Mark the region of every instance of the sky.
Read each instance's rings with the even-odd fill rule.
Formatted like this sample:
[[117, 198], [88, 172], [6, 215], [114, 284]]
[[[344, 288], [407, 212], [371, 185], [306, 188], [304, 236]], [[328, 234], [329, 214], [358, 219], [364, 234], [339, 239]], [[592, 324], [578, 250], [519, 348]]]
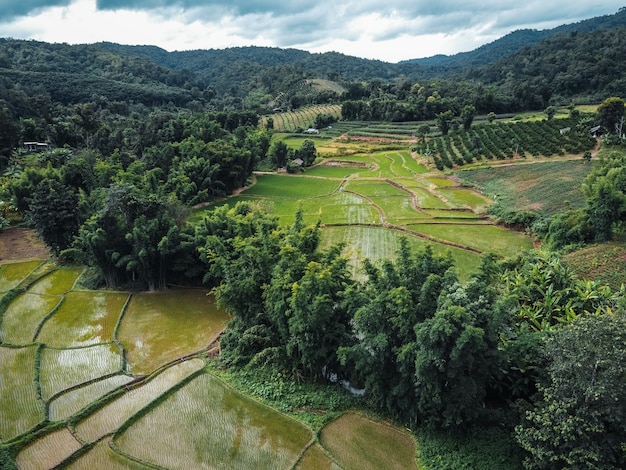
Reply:
[[104, 41], [133, 45], [155, 45], [167, 50], [219, 49], [242, 46], [263, 46], [300, 49], [316, 53], [334, 51], [353, 56], [390, 62], [470, 51], [516, 30], [528, 28], [542, 30], [602, 15], [615, 13], [626, 4], [625, 0], [590, 2], [575, 2], [571, 0], [493, 0], [471, 1], [435, 0], [344, 0], [200, 0], [0, 0], [0, 38], [31, 39], [53, 43], [86, 44]]

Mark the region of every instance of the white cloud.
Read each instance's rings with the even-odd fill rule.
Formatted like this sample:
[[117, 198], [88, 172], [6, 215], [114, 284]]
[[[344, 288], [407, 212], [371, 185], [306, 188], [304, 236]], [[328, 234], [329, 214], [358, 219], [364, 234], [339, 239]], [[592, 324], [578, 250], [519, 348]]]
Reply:
[[552, 27], [603, 14], [614, 14], [621, 6], [620, 1], [606, 2], [602, 6], [558, 0], [548, 4], [544, 1], [502, 1], [402, 0], [386, 3], [370, 0], [336, 2], [328, 0], [290, 2], [235, 0], [227, 4], [216, 0], [99, 0], [99, 8], [96, 0], [22, 0], [10, 0], [10, 11], [0, 14], [0, 30], [5, 37], [35, 39], [49, 42], [88, 43], [108, 41], [126, 44], [140, 44], [155, 45], [168, 50], [206, 49], [253, 45], [262, 46], [292, 47], [317, 52], [336, 51], [351, 55], [394, 62], [399, 60], [472, 50], [517, 29], [532, 27], [538, 29]]

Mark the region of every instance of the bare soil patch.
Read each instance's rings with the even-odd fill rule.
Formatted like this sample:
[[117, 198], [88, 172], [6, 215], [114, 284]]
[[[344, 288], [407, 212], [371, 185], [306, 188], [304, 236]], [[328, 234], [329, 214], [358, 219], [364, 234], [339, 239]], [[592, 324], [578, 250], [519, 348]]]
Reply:
[[21, 227], [12, 227], [0, 231], [0, 263], [7, 260], [34, 259], [46, 259], [51, 256], [50, 252], [43, 242], [39, 238], [34, 230]]

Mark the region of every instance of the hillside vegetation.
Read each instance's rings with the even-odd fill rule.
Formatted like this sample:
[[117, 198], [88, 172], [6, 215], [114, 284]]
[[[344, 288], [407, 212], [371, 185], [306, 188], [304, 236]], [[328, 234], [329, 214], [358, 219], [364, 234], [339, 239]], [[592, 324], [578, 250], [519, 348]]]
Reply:
[[149, 46], [47, 44], [34, 41], [0, 40], [0, 468], [62, 468], [369, 468], [622, 468], [626, 467], [625, 306], [622, 265], [626, 193], [626, 155], [623, 48], [625, 9], [615, 14], [543, 33], [545, 39], [523, 48], [513, 40], [537, 35], [526, 32], [444, 62], [391, 64], [341, 55], [257, 47], [171, 53]]

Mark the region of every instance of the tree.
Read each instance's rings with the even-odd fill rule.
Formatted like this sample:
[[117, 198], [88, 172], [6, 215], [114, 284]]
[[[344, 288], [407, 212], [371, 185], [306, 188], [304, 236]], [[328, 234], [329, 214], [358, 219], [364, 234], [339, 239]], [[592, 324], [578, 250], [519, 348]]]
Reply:
[[44, 242], [57, 256], [61, 251], [69, 247], [78, 231], [81, 222], [78, 209], [78, 193], [72, 188], [64, 185], [56, 179], [45, 178], [35, 188], [27, 215], [28, 219]]
[[503, 314], [495, 305], [495, 293], [489, 285], [489, 274], [486, 269], [465, 286], [455, 283], [445, 289], [440, 296], [440, 304], [434, 316], [415, 326], [415, 370], [414, 374], [417, 414], [426, 425], [454, 429], [474, 423], [483, 407], [488, 387], [502, 366], [502, 360], [497, 347], [502, 329]]
[[614, 132], [619, 124], [623, 120], [625, 112], [625, 103], [623, 99], [618, 97], [610, 97], [605, 99], [603, 103], [598, 106], [597, 111], [597, 119], [599, 124], [605, 127], [608, 132]]
[[301, 158], [303, 161], [303, 165], [307, 167], [313, 164], [317, 156], [317, 151], [315, 145], [313, 141], [309, 139], [305, 139], [302, 143], [299, 149], [294, 156]]
[[337, 356], [338, 348], [347, 344], [350, 337], [350, 322], [352, 315], [344, 299], [346, 290], [351, 284], [347, 268], [347, 259], [340, 256], [340, 251], [337, 249], [327, 252], [320, 262], [309, 262], [303, 275], [292, 287], [292, 294], [289, 304], [288, 317], [289, 335], [287, 339], [286, 350], [295, 368], [301, 368], [307, 377], [317, 377], [337, 370], [338, 363]]
[[556, 114], [557, 110], [554, 106], [549, 106], [545, 109], [544, 113], [546, 114], [548, 120], [552, 120]]
[[442, 135], [447, 135], [450, 129], [451, 122], [454, 117], [454, 113], [450, 110], [436, 114], [436, 121]]
[[284, 167], [287, 163], [289, 155], [289, 149], [286, 144], [282, 141], [276, 141], [271, 147], [269, 151], [269, 155], [275, 165], [279, 168]]
[[547, 381], [540, 385], [540, 397], [532, 409], [527, 411], [523, 422], [517, 426], [515, 434], [519, 443], [528, 453], [526, 464], [528, 468], [546, 469], [559, 468], [618, 469], [626, 467], [626, 359], [626, 314], [622, 312], [597, 316], [588, 315], [556, 332], [547, 343], [546, 354], [549, 361]]
[[612, 182], [606, 177], [600, 177], [595, 180], [591, 186], [585, 186], [587, 199], [587, 212], [591, 226], [593, 227], [596, 241], [604, 241], [612, 239], [612, 231], [614, 224], [620, 220], [626, 206], [626, 197], [623, 192], [618, 191]]
[[466, 105], [462, 110], [460, 118], [461, 118], [462, 123], [464, 130], [469, 130], [474, 120], [476, 112], [476, 108], [472, 105]]

